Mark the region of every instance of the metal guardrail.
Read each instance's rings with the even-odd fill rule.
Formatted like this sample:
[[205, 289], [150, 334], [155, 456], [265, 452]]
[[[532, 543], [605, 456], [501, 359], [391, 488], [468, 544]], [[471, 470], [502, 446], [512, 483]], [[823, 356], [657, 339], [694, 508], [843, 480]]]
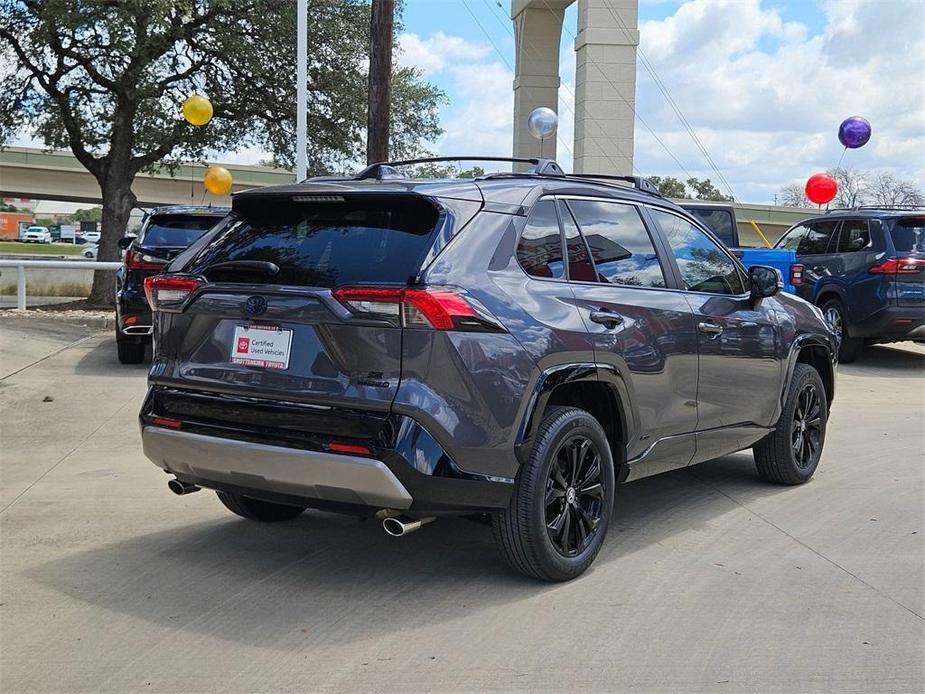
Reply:
[[121, 266], [121, 262], [108, 262], [77, 260], [30, 260], [0, 259], [0, 268], [7, 267], [15, 267], [17, 271], [17, 305], [16, 310], [21, 311], [26, 310], [26, 280], [25, 269], [30, 268], [46, 269], [93, 270], [116, 270]]

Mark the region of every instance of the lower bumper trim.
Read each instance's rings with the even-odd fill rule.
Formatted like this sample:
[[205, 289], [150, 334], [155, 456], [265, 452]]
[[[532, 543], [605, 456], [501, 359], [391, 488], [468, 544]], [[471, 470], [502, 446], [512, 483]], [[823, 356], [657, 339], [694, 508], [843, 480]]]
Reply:
[[375, 459], [288, 448], [209, 436], [146, 425], [142, 431], [143, 450], [147, 458], [168, 472], [213, 482], [334, 502], [357, 504], [380, 508], [409, 509], [413, 500], [409, 492], [383, 462]]

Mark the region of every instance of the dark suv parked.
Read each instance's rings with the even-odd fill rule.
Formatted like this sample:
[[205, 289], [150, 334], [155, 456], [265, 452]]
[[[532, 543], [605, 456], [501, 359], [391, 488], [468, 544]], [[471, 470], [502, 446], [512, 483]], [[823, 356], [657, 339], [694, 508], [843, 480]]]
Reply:
[[567, 580], [592, 564], [612, 519], [615, 484], [753, 447], [759, 475], [775, 483], [798, 484], [810, 479], [820, 459], [834, 387], [834, 337], [818, 308], [780, 292], [781, 275], [770, 267], [745, 270], [702, 226], [640, 179], [609, 179], [563, 174], [553, 161], [517, 160], [534, 164], [532, 173], [486, 175], [474, 180], [432, 181], [404, 179], [390, 166], [377, 164], [351, 179], [324, 179], [236, 194], [230, 217], [176, 258], [165, 272], [144, 282], [155, 313], [155, 358], [140, 418], [145, 455], [174, 477], [168, 484], [178, 494], [212, 487], [231, 512], [263, 522], [292, 519], [308, 507], [364, 514], [377, 512], [390, 534], [405, 534], [441, 514], [490, 514], [500, 552], [516, 570], [545, 580]]
[[206, 206], [172, 206], [156, 208], [145, 215], [138, 237], [127, 236], [119, 241], [125, 252], [122, 266], [116, 273], [116, 322], [115, 333], [119, 360], [126, 365], [143, 362], [146, 344], [151, 341], [152, 327], [151, 311], [145, 297], [143, 283], [145, 278], [162, 272], [170, 260], [229, 213], [229, 208]]
[[774, 247], [795, 250], [803, 280], [797, 287], [797, 294], [821, 308], [840, 340], [839, 360], [843, 362], [855, 361], [865, 344], [909, 340], [925, 341], [925, 213], [920, 209], [862, 208], [839, 210], [803, 221], [786, 232]]

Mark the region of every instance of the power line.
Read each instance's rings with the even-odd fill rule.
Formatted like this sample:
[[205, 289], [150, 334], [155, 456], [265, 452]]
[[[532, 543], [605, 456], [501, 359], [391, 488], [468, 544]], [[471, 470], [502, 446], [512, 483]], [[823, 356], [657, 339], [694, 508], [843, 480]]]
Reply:
[[[735, 194], [730, 183], [726, 179], [687, 119], [653, 66], [646, 56], [640, 45], [636, 47], [640, 60], [682, 125], [686, 130], [697, 147], [703, 155], [705, 160], [735, 200]], [[619, 16], [619, 13], [615, 12], [609, 0], [603, 0], [604, 5], [629, 41], [633, 39], [628, 28]]]

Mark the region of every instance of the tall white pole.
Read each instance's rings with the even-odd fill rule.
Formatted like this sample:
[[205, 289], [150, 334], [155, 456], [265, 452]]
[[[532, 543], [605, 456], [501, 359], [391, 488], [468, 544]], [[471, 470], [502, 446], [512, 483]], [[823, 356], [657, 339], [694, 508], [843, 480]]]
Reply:
[[297, 0], [297, 88], [296, 182], [306, 179], [307, 172], [307, 48], [307, 36], [308, 32], [307, 21], [307, 0]]

